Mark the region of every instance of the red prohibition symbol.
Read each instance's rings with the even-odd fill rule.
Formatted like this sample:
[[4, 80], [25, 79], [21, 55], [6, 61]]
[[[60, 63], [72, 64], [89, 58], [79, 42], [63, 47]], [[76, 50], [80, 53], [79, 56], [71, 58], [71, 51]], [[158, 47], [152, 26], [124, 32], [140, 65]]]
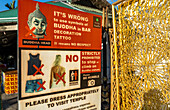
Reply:
[[29, 36], [30, 34], [34, 37], [36, 37], [34, 33], [32, 32], [37, 28], [34, 27], [30, 30], [26, 25], [25, 27], [28, 31], [28, 33], [24, 36]]
[[42, 87], [45, 91], [47, 89], [43, 86], [46, 82], [45, 80], [42, 84], [38, 82], [36, 83], [40, 85], [40, 87], [36, 90], [39, 91]]
[[60, 76], [57, 72], [56, 74], [59, 78], [60, 79], [56, 82], [56, 86], [61, 80], [65, 83], [66, 83], [64, 79], [63, 78], [66, 73], [64, 72], [62, 76]]
[[43, 75], [45, 74], [40, 70], [44, 65], [43, 63], [39, 68], [35, 65], [32, 66], [37, 70], [33, 75], [34, 77], [38, 72], [41, 73]]

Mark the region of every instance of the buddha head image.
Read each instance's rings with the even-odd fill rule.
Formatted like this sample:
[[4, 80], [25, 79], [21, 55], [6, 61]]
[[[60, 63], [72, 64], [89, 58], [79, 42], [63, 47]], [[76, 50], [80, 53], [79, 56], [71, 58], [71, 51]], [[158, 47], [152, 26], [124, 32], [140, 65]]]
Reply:
[[47, 23], [46, 18], [39, 9], [40, 9], [39, 5], [37, 2], [36, 9], [34, 12], [30, 13], [28, 17], [28, 21], [27, 22], [30, 29], [30, 30], [34, 28], [35, 26], [35, 30], [33, 32], [36, 36], [36, 38], [44, 38], [44, 35], [46, 35], [46, 31]]

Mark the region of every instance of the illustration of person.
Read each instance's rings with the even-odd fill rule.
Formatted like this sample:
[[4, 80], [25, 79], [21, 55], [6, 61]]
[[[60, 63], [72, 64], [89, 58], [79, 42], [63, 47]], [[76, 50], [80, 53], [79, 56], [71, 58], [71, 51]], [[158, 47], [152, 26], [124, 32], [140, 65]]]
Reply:
[[46, 35], [46, 31], [47, 23], [46, 18], [39, 9], [40, 9], [39, 5], [37, 2], [36, 9], [34, 12], [30, 13], [28, 17], [28, 21], [27, 22], [30, 29], [30, 30], [34, 28], [35, 26], [35, 30], [33, 30], [33, 34], [34, 34], [37, 36], [32, 38], [44, 38], [44, 35]]
[[61, 66], [60, 67], [61, 59], [61, 55], [56, 55], [56, 58], [54, 62], [54, 65], [51, 69], [50, 84], [50, 88], [54, 88], [57, 87], [58, 84], [57, 83], [56, 85], [57, 81], [63, 82], [64, 87], [65, 86], [65, 82], [66, 84], [65, 79], [65, 75], [61, 78], [64, 80], [61, 80], [60, 77], [64, 74], [65, 74], [65, 68]]
[[75, 80], [77, 80], [78, 73], [76, 72], [78, 71], [75, 71], [74, 76], [75, 76]]
[[73, 70], [71, 73], [71, 80], [73, 81], [75, 76]]

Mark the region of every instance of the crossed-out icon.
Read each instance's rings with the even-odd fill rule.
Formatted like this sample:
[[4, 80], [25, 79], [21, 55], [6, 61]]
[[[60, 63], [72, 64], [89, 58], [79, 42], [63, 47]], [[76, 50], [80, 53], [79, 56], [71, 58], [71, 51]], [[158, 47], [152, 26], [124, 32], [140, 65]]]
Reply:
[[33, 75], [34, 77], [38, 72], [41, 73], [43, 75], [45, 74], [40, 70], [44, 65], [43, 63], [39, 68], [35, 65], [32, 66], [37, 70]]
[[40, 87], [36, 90], [39, 91], [42, 87], [45, 91], [47, 89], [43, 86], [46, 82], [45, 80], [42, 84], [38, 82], [36, 83], [40, 85]]
[[34, 27], [30, 30], [26, 25], [25, 27], [27, 30], [28, 31], [26, 35], [25, 36], [29, 37], [27, 36], [32, 35], [33, 37], [37, 37], [36, 36], [33, 32], [36, 28]]
[[66, 82], [63, 78], [66, 73], [65, 72], [60, 76], [57, 72], [56, 74], [59, 78], [57, 82], [56, 81], [56, 85], [62, 80], [65, 85]]
[[[39, 68], [35, 65], [32, 66], [37, 70], [33, 75], [34, 77], [38, 72], [41, 73], [43, 76], [44, 74], [41, 70], [44, 65], [43, 63]], [[40, 86], [39, 87], [37, 90], [38, 92], [42, 87], [45, 91], [47, 89], [43, 86], [46, 82], [45, 80], [42, 84], [39, 82], [36, 83]]]

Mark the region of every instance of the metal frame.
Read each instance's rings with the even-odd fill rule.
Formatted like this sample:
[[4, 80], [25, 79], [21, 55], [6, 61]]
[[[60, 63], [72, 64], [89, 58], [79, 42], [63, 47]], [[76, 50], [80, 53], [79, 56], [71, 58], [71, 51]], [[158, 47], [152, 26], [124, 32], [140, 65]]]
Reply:
[[[120, 0], [112, 4], [113, 26], [113, 30], [111, 30], [110, 42], [111, 46], [111, 75], [111, 104], [110, 106], [111, 110], [115, 109], [119, 110], [140, 109], [151, 109], [155, 110], [162, 109], [168, 109], [170, 102], [170, 48], [170, 33], [169, 28], [170, 24], [169, 20], [170, 18], [169, 13], [170, 1], [168, 0]], [[115, 8], [118, 4], [117, 14], [118, 12], [118, 18], [115, 17]]]

